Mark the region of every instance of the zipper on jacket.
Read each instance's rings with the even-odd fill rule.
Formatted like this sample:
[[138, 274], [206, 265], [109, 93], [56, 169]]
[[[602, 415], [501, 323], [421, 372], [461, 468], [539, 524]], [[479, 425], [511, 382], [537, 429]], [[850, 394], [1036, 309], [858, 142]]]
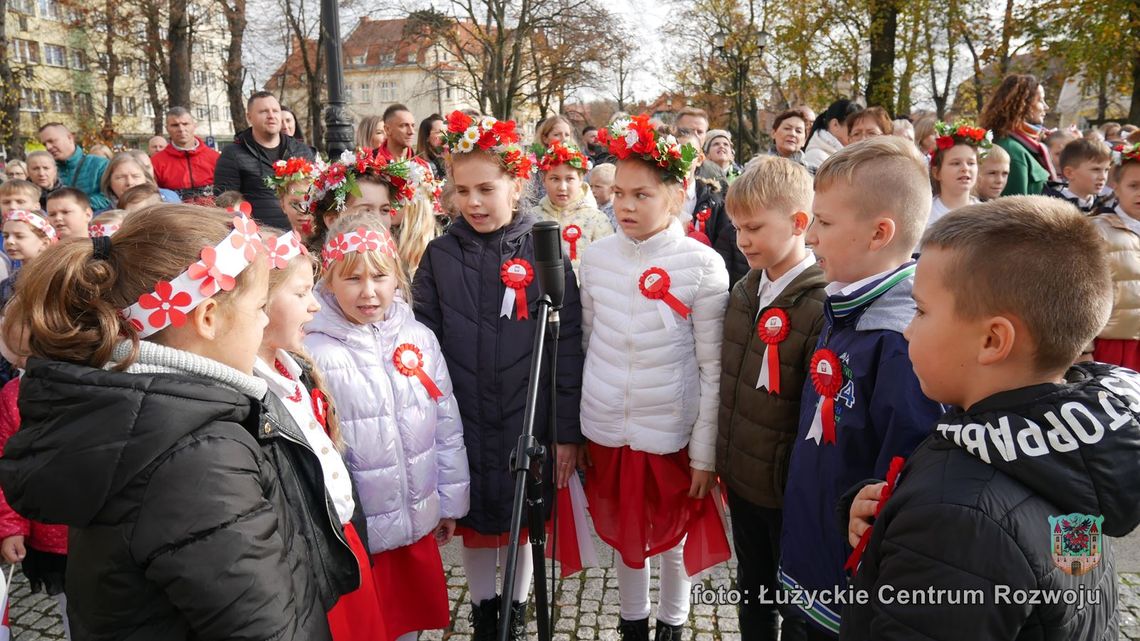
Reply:
[[[627, 358], [627, 366], [626, 383], [624, 395], [624, 412], [623, 437], [627, 437], [628, 433], [630, 417], [630, 406], [632, 379], [632, 358]], [[626, 324], [626, 339], [627, 355], [631, 355], [633, 346], [632, 334], [633, 318], [633, 310], [636, 304], [638, 291], [638, 287], [635, 283], [631, 291], [629, 304], [630, 316], [629, 320]], [[643, 260], [640, 243], [634, 243], [636, 266], [635, 273], [643, 266]]]
[[[395, 436], [397, 440], [394, 448], [398, 461], [398, 475], [400, 483], [400, 492], [401, 506], [408, 497], [406, 461], [403, 448], [403, 441], [397, 416], [395, 379], [385, 365], [385, 372], [390, 390], [393, 405], [392, 414], [395, 425]], [[381, 355], [386, 353], [381, 342], [378, 329], [375, 324], [369, 324], [377, 353]], [[407, 510], [407, 525], [408, 529], [406, 536], [410, 537], [414, 536], [412, 509]], [[389, 358], [384, 363], [392, 363]]]

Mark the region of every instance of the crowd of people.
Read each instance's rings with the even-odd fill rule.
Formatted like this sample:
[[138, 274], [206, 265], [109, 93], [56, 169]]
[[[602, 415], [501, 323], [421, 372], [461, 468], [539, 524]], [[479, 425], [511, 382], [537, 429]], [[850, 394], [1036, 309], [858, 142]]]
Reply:
[[[62, 124], [40, 130], [43, 145], [0, 184], [4, 258], [0, 425], [0, 557], [21, 565], [32, 586], [58, 598], [70, 639], [400, 640], [453, 623], [440, 547], [460, 539], [475, 639], [525, 638], [532, 565], [529, 541], [520, 543], [514, 593], [502, 594], [514, 489], [511, 456], [522, 430], [540, 291], [532, 229], [542, 219], [560, 224], [565, 289], [555, 371], [542, 370], [538, 390], [536, 437], [549, 447], [545, 468], [548, 494], [615, 551], [622, 641], [686, 639], [696, 576], [735, 555], [740, 632], [743, 639], [1105, 639], [1119, 624], [1111, 541], [1140, 524], [1140, 169], [1140, 134], [1133, 128], [1050, 131], [1043, 87], [1031, 76], [1009, 76], [990, 96], [979, 122], [894, 119], [887, 110], [840, 99], [818, 114], [794, 108], [773, 118], [770, 149], [739, 163], [731, 134], [690, 106], [665, 123], [642, 113], [580, 131], [562, 115], [541, 122], [527, 147], [516, 124], [468, 110], [418, 120], [399, 103], [356, 125], [356, 150], [325, 159], [286, 128], [291, 116], [268, 91], [248, 98], [249, 127], [219, 154], [194, 135], [195, 120], [181, 107], [167, 113], [168, 136], [107, 159], [83, 150]], [[565, 574], [582, 569], [574, 527], [553, 553]], [[1001, 600], [1001, 589], [1038, 596]]]

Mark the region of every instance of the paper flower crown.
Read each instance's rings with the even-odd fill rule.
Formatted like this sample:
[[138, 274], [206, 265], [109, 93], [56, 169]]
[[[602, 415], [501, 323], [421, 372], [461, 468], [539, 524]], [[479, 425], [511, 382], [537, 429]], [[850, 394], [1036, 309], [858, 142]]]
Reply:
[[572, 144], [566, 144], [560, 141], [556, 141], [543, 150], [538, 161], [538, 167], [540, 171], [547, 172], [559, 165], [566, 164], [581, 171], [587, 171], [592, 167], [592, 163], [581, 151], [578, 147]]
[[43, 215], [37, 212], [22, 210], [11, 210], [3, 218], [4, 222], [15, 221], [24, 223], [40, 231], [47, 239], [51, 243], [55, 243], [58, 239], [56, 231]]
[[153, 291], [140, 295], [137, 302], [120, 312], [138, 333], [140, 338], [146, 338], [170, 326], [179, 327], [186, 323], [187, 315], [204, 301], [224, 291], [232, 291], [236, 285], [236, 279], [257, 257], [264, 249], [257, 226], [252, 219], [239, 215], [232, 218], [233, 230], [218, 245], [202, 247], [199, 260], [170, 281], [157, 281]]
[[992, 146], [992, 132], [983, 128], [977, 127], [964, 120], [958, 120], [951, 124], [939, 121], [935, 123], [936, 139], [936, 150], [948, 150], [959, 144], [964, 144], [972, 146], [980, 150], [983, 158]]
[[1126, 163], [1135, 162], [1140, 162], [1140, 142], [1134, 143], [1119, 144], [1113, 147], [1112, 158], [1114, 166], [1121, 166]]
[[269, 258], [271, 269], [284, 270], [288, 268], [289, 261], [299, 256], [308, 255], [308, 251], [304, 245], [300, 236], [294, 231], [290, 231], [277, 236], [273, 236], [263, 241], [264, 246]]
[[379, 155], [378, 150], [359, 148], [354, 151], [344, 151], [340, 158], [317, 171], [304, 203], [306, 210], [317, 215], [319, 205], [330, 193], [334, 194], [332, 205], [334, 211], [340, 212], [344, 210], [348, 196], [361, 196], [358, 179], [362, 175], [377, 176], [391, 187], [390, 205], [395, 209], [403, 208], [423, 189], [435, 194], [440, 185], [431, 184], [432, 176], [429, 166], [422, 159], [387, 161]]
[[93, 238], [104, 237], [112, 237], [121, 227], [120, 223], [107, 222], [109, 223], [95, 223], [88, 226], [89, 236]]
[[322, 248], [322, 265], [326, 270], [334, 263], [343, 259], [348, 253], [363, 253], [371, 251], [379, 251], [386, 256], [398, 259], [397, 248], [395, 242], [388, 231], [384, 229], [374, 230], [361, 227], [353, 231], [342, 233], [328, 240]]
[[472, 152], [478, 149], [492, 153], [499, 157], [511, 174], [520, 178], [529, 178], [533, 168], [532, 161], [519, 144], [519, 135], [516, 129], [516, 123], [511, 120], [501, 121], [488, 117], [482, 117], [476, 120], [460, 111], [453, 111], [447, 117], [447, 127], [443, 136], [445, 150], [452, 155]]
[[265, 176], [265, 185], [275, 191], [282, 187], [291, 183], [311, 180], [316, 170], [313, 164], [303, 157], [294, 157], [287, 160], [279, 160], [273, 164], [274, 176]]
[[650, 124], [648, 114], [642, 114], [629, 119], [621, 119], [598, 131], [598, 142], [606, 146], [610, 152], [619, 160], [636, 158], [655, 164], [666, 178], [682, 183], [687, 177], [697, 154], [696, 148], [691, 144], [680, 145], [672, 135], [662, 135]]

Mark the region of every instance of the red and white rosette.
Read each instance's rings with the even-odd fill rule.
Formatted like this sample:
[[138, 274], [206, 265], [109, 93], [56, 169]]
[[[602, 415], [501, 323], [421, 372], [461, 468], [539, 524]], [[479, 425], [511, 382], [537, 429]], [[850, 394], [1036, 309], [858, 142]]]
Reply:
[[577, 242], [582, 238], [582, 230], [580, 226], [574, 224], [570, 224], [565, 227], [562, 232], [562, 237], [568, 244], [570, 260], [577, 260], [578, 256], [577, 247]]
[[651, 267], [641, 274], [639, 281], [639, 289], [646, 298], [657, 301], [659, 313], [667, 328], [672, 329], [677, 326], [672, 311], [685, 320], [690, 314], [692, 310], [674, 296], [670, 291], [671, 280], [667, 271], [659, 267]]
[[789, 336], [790, 326], [788, 316], [784, 310], [779, 308], [770, 308], [761, 317], [757, 325], [757, 333], [759, 338], [766, 345], [756, 389], [767, 388], [770, 394], [780, 394], [780, 373], [779, 344]]
[[708, 234], [707, 224], [712, 212], [710, 208], [705, 208], [700, 211], [695, 213], [693, 220], [690, 224], [687, 236], [701, 242], [706, 245], [711, 246], [711, 240]]
[[328, 433], [328, 415], [330, 406], [330, 402], [324, 393], [318, 388], [313, 388], [310, 392], [310, 398], [314, 417], [324, 430]]
[[508, 261], [502, 265], [500, 275], [505, 287], [504, 296], [500, 316], [510, 318], [513, 310], [517, 312], [516, 320], [528, 319], [528, 302], [526, 296], [526, 287], [534, 280], [534, 270], [529, 262], [521, 258], [515, 258]]
[[806, 440], [814, 440], [819, 444], [821, 437], [824, 444], [834, 444], [836, 440], [835, 407], [835, 397], [841, 390], [843, 383], [842, 367], [838, 356], [828, 348], [821, 348], [813, 355], [810, 366], [810, 374], [814, 389], [820, 396]]
[[432, 400], [437, 401], [442, 398], [443, 394], [436, 384], [424, 370], [424, 360], [421, 350], [412, 343], [404, 343], [397, 347], [393, 356], [393, 362], [398, 372], [407, 377], [416, 377], [425, 388]]

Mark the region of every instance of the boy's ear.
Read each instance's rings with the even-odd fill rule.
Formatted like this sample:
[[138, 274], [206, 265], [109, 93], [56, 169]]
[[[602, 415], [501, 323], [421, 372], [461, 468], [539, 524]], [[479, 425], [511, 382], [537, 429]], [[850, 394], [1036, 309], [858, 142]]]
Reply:
[[806, 212], [801, 210], [792, 213], [793, 231], [793, 235], [803, 235], [811, 224], [811, 216]]
[[1070, 166], [1062, 166], [1061, 171], [1062, 175], [1065, 179], [1067, 181], [1071, 180], [1071, 171], [1075, 169], [1074, 167]]
[[872, 251], [878, 251], [884, 249], [892, 242], [897, 231], [896, 222], [891, 218], [886, 216], [882, 216], [873, 221], [874, 227], [870, 242], [869, 249]]
[[1003, 316], [995, 316], [984, 321], [983, 343], [979, 351], [977, 359], [978, 363], [983, 366], [996, 365], [1007, 359], [1012, 352], [1018, 335], [1017, 325], [1010, 318]]

